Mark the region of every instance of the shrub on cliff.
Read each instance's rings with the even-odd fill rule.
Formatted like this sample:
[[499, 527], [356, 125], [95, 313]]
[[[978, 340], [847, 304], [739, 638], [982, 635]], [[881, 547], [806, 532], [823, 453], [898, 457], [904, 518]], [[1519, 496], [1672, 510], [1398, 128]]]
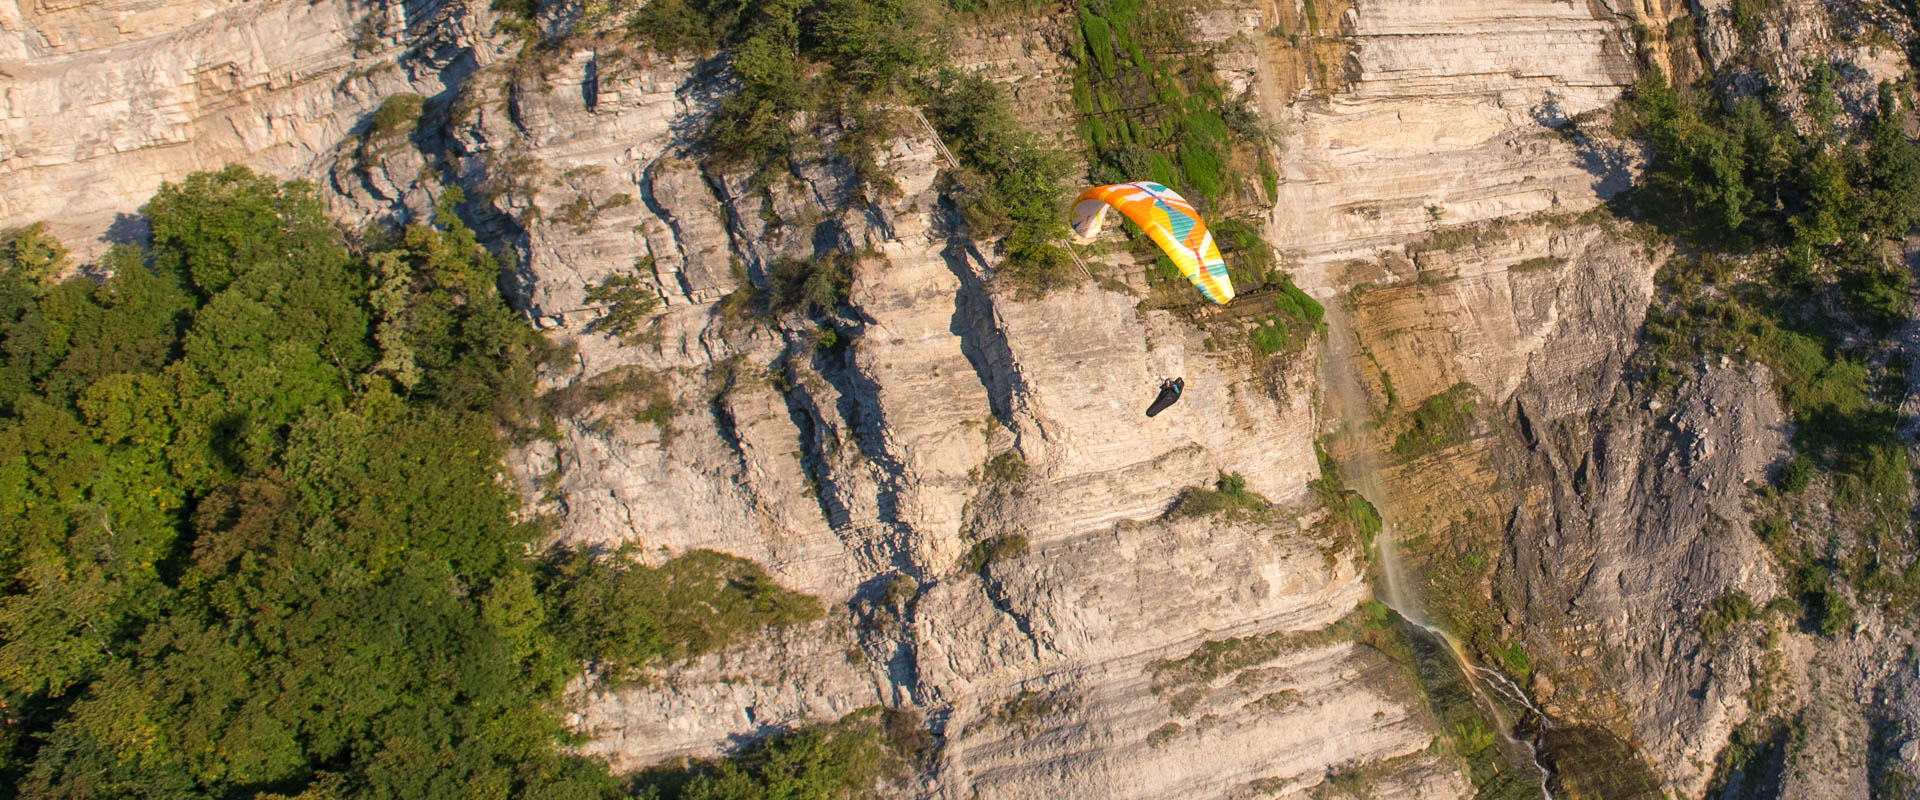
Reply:
[[632, 780], [634, 795], [643, 800], [817, 800], [872, 796], [873, 790], [904, 771], [924, 730], [913, 724], [908, 714], [871, 706], [831, 724], [805, 726], [780, 733], [745, 748], [730, 758], [689, 761], [682, 765], [649, 769]]
[[1465, 441], [1471, 432], [1474, 408], [1470, 398], [1474, 389], [1470, 384], [1460, 383], [1443, 392], [1429, 397], [1408, 416], [1405, 429], [1395, 438], [1391, 451], [1395, 457], [1405, 459], [1418, 457]]
[[1071, 258], [1058, 244], [1068, 233], [1063, 210], [1068, 164], [1062, 155], [1042, 145], [1012, 117], [1002, 87], [982, 77], [949, 71], [937, 76], [925, 93], [928, 117], [964, 168], [954, 179], [958, 185], [954, 193], [975, 238], [1003, 237], [1007, 268], [1018, 283], [1042, 291], [1069, 281]]
[[1222, 514], [1235, 519], [1262, 519], [1266, 517], [1270, 504], [1265, 497], [1247, 489], [1244, 477], [1237, 473], [1220, 472], [1213, 488], [1191, 487], [1185, 490], [1167, 514], [1168, 518], [1195, 517]]
[[818, 620], [824, 612], [816, 598], [782, 589], [754, 562], [708, 550], [694, 550], [657, 568], [632, 563], [625, 553], [597, 559], [584, 549], [565, 551], [552, 560], [546, 571], [547, 592], [557, 603], [552, 627], [569, 652], [590, 659], [615, 681], [650, 662], [695, 657], [712, 651], [734, 638], [771, 626], [785, 626]]
[[[948, 186], [975, 238], [1000, 241], [1007, 274], [1023, 287], [1042, 290], [1067, 281], [1072, 257], [1057, 244], [1067, 233], [1061, 208], [1069, 166], [1064, 157], [1043, 145], [1011, 116], [1003, 89], [989, 79], [936, 70], [936, 10], [921, 0], [785, 0], [744, 9], [705, 0], [667, 0], [647, 5], [633, 17], [632, 30], [660, 50], [683, 50], [709, 42], [730, 52], [729, 69], [738, 89], [724, 98], [700, 135], [711, 163], [723, 168], [751, 168], [763, 178], [814, 154], [818, 135], [836, 142], [832, 152], [873, 186], [887, 192], [892, 180], [876, 168], [873, 152], [893, 134], [895, 122], [885, 110], [907, 95], [916, 99], [960, 164]], [[803, 118], [818, 130], [796, 129]]]
[[1022, 533], [1013, 533], [986, 539], [975, 543], [961, 559], [956, 570], [963, 574], [982, 574], [988, 566], [1025, 555], [1028, 548], [1028, 538]]
[[684, 0], [650, 0], [630, 17], [627, 24], [628, 31], [663, 52], [679, 54], [707, 52], [716, 47], [719, 40], [714, 24], [702, 9], [706, 4], [691, 5]]
[[[583, 301], [589, 305], [602, 306], [602, 315], [586, 325], [588, 331], [606, 333], [629, 343], [637, 343], [647, 339], [646, 324], [660, 304], [659, 296], [642, 283], [636, 274], [609, 275], [586, 290]], [[636, 273], [651, 270], [651, 257], [637, 258], [634, 267]]]
[[376, 141], [388, 140], [408, 136], [416, 130], [424, 104], [424, 99], [418, 94], [404, 93], [387, 97], [372, 116], [368, 127], [369, 137]]
[[797, 310], [831, 313], [846, 301], [851, 286], [853, 254], [835, 250], [819, 258], [805, 259], [784, 258], [767, 266], [767, 284], [764, 298], [767, 312], [778, 313]]
[[[807, 137], [792, 127], [802, 113], [828, 122], [885, 124], [862, 114], [873, 98], [905, 87], [933, 62], [933, 39], [928, 7], [917, 0], [782, 0], [745, 6], [701, 0], [667, 0], [645, 5], [630, 18], [629, 30], [659, 50], [674, 52], [720, 47], [729, 52], [728, 69], [738, 87], [723, 99], [701, 135], [712, 161], [725, 167], [751, 166], [764, 171], [793, 160]], [[855, 133], [844, 123], [835, 135]]]

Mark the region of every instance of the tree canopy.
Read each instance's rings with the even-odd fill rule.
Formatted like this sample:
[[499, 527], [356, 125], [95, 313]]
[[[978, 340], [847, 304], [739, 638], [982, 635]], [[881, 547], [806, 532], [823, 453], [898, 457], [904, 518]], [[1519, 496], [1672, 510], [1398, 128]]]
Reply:
[[[820, 616], [816, 602], [776, 587], [756, 565], [716, 553], [697, 554], [655, 569], [597, 564], [578, 553], [529, 557], [540, 534], [501, 475], [502, 431], [528, 413], [542, 340], [501, 301], [493, 260], [445, 204], [433, 224], [410, 227], [359, 253], [346, 247], [310, 189], [233, 167], [164, 186], [145, 209], [153, 230], [150, 249], [123, 247], [107, 256], [110, 278], [55, 281], [65, 254], [34, 229], [0, 238], [0, 552], [0, 784], [17, 797], [607, 797], [619, 792], [604, 764], [564, 753], [557, 693], [587, 658], [612, 659], [622, 668], [719, 647], [729, 635]], [[676, 605], [685, 594], [725, 613], [718, 626]]]

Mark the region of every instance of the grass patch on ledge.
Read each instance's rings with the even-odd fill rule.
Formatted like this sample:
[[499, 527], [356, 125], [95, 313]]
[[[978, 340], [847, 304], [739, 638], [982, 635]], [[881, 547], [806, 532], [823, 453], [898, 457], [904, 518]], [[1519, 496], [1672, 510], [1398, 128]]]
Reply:
[[1269, 518], [1270, 504], [1266, 497], [1247, 489], [1244, 477], [1237, 473], [1220, 472], [1213, 489], [1191, 487], [1184, 491], [1166, 515], [1167, 519], [1175, 519], [1219, 515], [1225, 515], [1230, 519], [1263, 520]]
[[[1221, 689], [1232, 693], [1251, 684], [1248, 671], [1289, 654], [1349, 643], [1375, 650], [1397, 665], [1409, 681], [1415, 678], [1413, 654], [1393, 612], [1383, 604], [1367, 600], [1346, 616], [1323, 628], [1303, 631], [1280, 631], [1204, 642], [1183, 658], [1158, 660], [1147, 666], [1152, 693], [1166, 701], [1173, 712], [1187, 717], [1214, 692], [1213, 683], [1238, 672], [1232, 686]], [[1264, 694], [1249, 704], [1264, 713], [1280, 713], [1302, 701], [1297, 691], [1286, 690]]]
[[1746, 593], [1735, 590], [1728, 592], [1709, 603], [1701, 612], [1696, 623], [1703, 640], [1711, 643], [1733, 628], [1751, 619], [1758, 617], [1760, 610]]
[[812, 724], [783, 730], [723, 759], [685, 760], [644, 770], [629, 781], [630, 796], [667, 800], [694, 800], [698, 798], [831, 798], [876, 796], [876, 789], [907, 778], [911, 765], [930, 744], [916, 713], [871, 706], [828, 724]]
[[976, 542], [962, 558], [957, 566], [957, 570], [962, 574], [982, 574], [989, 565], [1023, 556], [1027, 553], [1029, 544], [1028, 538], [1024, 534], [1012, 533]]
[[1474, 419], [1473, 387], [1463, 381], [1439, 394], [1429, 397], [1408, 415], [1408, 427], [1397, 436], [1391, 448], [1391, 453], [1395, 458], [1403, 460], [1419, 457], [1463, 442], [1469, 437]]
[[572, 650], [598, 664], [610, 680], [619, 681], [647, 664], [695, 657], [721, 649], [733, 641], [766, 628], [804, 624], [824, 617], [824, 608], [817, 598], [780, 587], [753, 561], [709, 550], [693, 550], [656, 568], [635, 564], [621, 555], [597, 558], [583, 548], [562, 551], [548, 564], [544, 591], [558, 598], [559, 611], [552, 632]]
[[[1323, 306], [1296, 286], [1282, 273], [1271, 273], [1278, 278], [1278, 291], [1273, 294], [1276, 314], [1263, 321], [1256, 318], [1255, 326], [1250, 335], [1255, 349], [1262, 355], [1274, 355], [1282, 352], [1295, 353], [1304, 349], [1312, 336], [1326, 334]], [[1252, 288], [1261, 288], [1252, 284], [1236, 281], [1236, 285]]]
[[1383, 520], [1377, 509], [1359, 493], [1347, 488], [1339, 476], [1338, 466], [1322, 445], [1316, 442], [1315, 450], [1322, 476], [1308, 484], [1329, 511], [1329, 523], [1340, 531], [1351, 532], [1360, 543], [1364, 552], [1370, 553], [1375, 538], [1383, 526]]
[[1369, 601], [1347, 616], [1324, 628], [1304, 631], [1280, 631], [1204, 642], [1186, 656], [1178, 659], [1163, 659], [1152, 662], [1147, 669], [1151, 676], [1152, 691], [1158, 696], [1189, 687], [1201, 686], [1241, 670], [1268, 662], [1283, 655], [1361, 639], [1364, 633], [1386, 623], [1386, 607]]
[[536, 401], [544, 425], [551, 426], [563, 419], [583, 421], [592, 429], [605, 431], [617, 415], [627, 415], [633, 422], [654, 424], [660, 431], [663, 447], [674, 433], [671, 422], [674, 411], [673, 399], [666, 378], [660, 374], [637, 365], [625, 365], [543, 394]]

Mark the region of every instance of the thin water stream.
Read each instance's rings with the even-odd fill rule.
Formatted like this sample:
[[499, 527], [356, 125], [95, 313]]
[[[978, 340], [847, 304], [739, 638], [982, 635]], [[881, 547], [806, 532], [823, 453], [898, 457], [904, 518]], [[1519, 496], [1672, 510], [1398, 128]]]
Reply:
[[[1492, 721], [1507, 761], [1515, 766], [1528, 765], [1538, 773], [1538, 791], [1545, 800], [1554, 800], [1548, 786], [1551, 773], [1540, 759], [1541, 732], [1553, 723], [1516, 682], [1497, 669], [1476, 664], [1455, 639], [1426, 619], [1415, 583], [1406, 574], [1400, 557], [1396, 527], [1386, 516], [1389, 494], [1379, 472], [1379, 442], [1374, 433], [1371, 400], [1359, 377], [1360, 347], [1337, 297], [1326, 303], [1327, 333], [1322, 361], [1322, 385], [1328, 389], [1329, 410], [1340, 423], [1334, 434], [1345, 457], [1340, 470], [1342, 480], [1381, 513], [1382, 523], [1374, 543], [1374, 559], [1379, 568], [1378, 600], [1400, 615], [1412, 635], [1427, 637], [1433, 649], [1445, 654], [1461, 674], [1482, 714]], [[1515, 735], [1528, 721], [1532, 723], [1530, 735]]]

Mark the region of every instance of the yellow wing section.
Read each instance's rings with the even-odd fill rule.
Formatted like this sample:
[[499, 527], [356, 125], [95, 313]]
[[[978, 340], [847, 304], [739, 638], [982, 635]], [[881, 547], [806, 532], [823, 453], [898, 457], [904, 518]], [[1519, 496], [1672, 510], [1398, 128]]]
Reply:
[[1072, 227], [1076, 238], [1083, 242], [1090, 240], [1101, 230], [1107, 210], [1113, 207], [1141, 227], [1206, 298], [1217, 304], [1226, 304], [1234, 295], [1225, 263], [1211, 234], [1193, 206], [1173, 190], [1155, 182], [1135, 182], [1094, 187], [1083, 192], [1075, 201], [1072, 212]]

